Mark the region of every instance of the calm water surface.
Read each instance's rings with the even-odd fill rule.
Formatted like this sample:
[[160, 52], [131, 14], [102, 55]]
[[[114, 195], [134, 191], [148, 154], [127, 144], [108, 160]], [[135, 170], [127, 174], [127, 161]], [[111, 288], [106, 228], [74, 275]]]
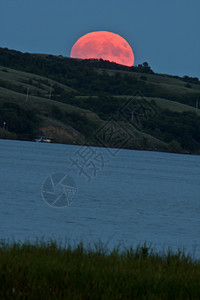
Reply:
[[[120, 243], [124, 245], [135, 245], [145, 241], [151, 243], [154, 248], [161, 249], [170, 247], [174, 249], [178, 247], [184, 248], [191, 253], [200, 256], [200, 195], [199, 191], [200, 175], [200, 157], [196, 156], [140, 151], [121, 150], [117, 153], [101, 148], [91, 148], [96, 152], [96, 156], [103, 158], [99, 164], [96, 174], [88, 167], [91, 177], [89, 182], [84, 174], [80, 175], [77, 166], [72, 166], [70, 158], [78, 158], [78, 151], [85, 151], [83, 147], [66, 145], [0, 140], [0, 165], [1, 169], [0, 178], [0, 238], [6, 238], [24, 241], [25, 239], [33, 240], [37, 237], [54, 238], [61, 240], [67, 239], [72, 242], [76, 241], [93, 242], [100, 240], [112, 248]], [[65, 173], [74, 178], [78, 190], [75, 200], [68, 206], [64, 208], [55, 208], [45, 203], [40, 192], [45, 179], [50, 175], [56, 173]]]

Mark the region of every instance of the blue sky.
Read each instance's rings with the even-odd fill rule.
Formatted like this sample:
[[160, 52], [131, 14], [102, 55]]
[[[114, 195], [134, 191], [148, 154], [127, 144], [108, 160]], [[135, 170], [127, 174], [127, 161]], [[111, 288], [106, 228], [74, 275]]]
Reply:
[[200, 77], [200, 0], [171, 0], [167, 1], [161, 0], [103, 0], [99, 1], [91, 0], [10, 0], [0, 0], [0, 10], [1, 14], [0, 23], [0, 47], [6, 47], [24, 52], [41, 53], [48, 53], [58, 55], [69, 56], [72, 47], [77, 39], [88, 32], [102, 30], [111, 31], [120, 35], [126, 39], [133, 49], [135, 56], [135, 65], [147, 61], [155, 72], [166, 73], [173, 75]]

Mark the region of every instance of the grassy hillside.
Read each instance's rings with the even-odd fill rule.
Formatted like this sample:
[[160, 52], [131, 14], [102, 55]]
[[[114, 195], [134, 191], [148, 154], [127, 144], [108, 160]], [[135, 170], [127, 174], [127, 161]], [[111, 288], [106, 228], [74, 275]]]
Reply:
[[140, 65], [136, 67], [127, 67], [101, 60], [79, 60], [50, 55], [22, 53], [17, 51], [0, 48], [0, 138], [8, 138], [33, 139], [39, 135], [46, 135], [51, 136], [54, 142], [81, 144], [85, 143], [99, 146], [157, 150], [198, 153], [200, 152], [200, 111], [197, 106], [200, 101], [200, 82], [197, 78], [172, 76], [161, 74], [155, 74], [147, 64]]

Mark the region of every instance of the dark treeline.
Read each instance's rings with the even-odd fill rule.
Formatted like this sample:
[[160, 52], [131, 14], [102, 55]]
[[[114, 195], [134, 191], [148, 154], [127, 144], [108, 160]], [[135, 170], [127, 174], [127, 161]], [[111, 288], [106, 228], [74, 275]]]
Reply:
[[147, 62], [137, 67], [127, 67], [101, 60], [92, 60], [91, 62], [87, 60], [78, 60], [50, 55], [37, 55], [11, 50], [0, 48], [0, 65], [7, 67], [41, 75], [55, 80], [77, 90], [80, 94], [98, 94], [99, 92], [107, 94], [116, 94], [121, 95], [134, 93], [139, 88], [137, 79], [133, 76], [125, 75], [118, 73], [114, 76], [110, 76], [107, 72], [99, 73], [95, 71], [94, 67], [104, 68], [105, 66], [109, 69], [124, 70], [131, 72], [136, 71], [140, 72], [153, 73]]
[[[147, 62], [144, 63], [135, 67], [127, 67], [106, 61], [100, 60], [78, 60], [59, 56], [22, 53], [17, 51], [0, 48], [0, 65], [7, 67], [41, 75], [54, 80], [75, 89], [79, 95], [97, 95], [101, 94], [105, 95], [130, 95], [135, 94], [138, 89], [144, 96], [162, 98], [168, 99], [174, 101], [178, 101], [193, 106], [195, 106], [197, 95], [196, 93], [188, 95], [176, 95], [171, 91], [162, 88], [158, 89], [158, 86], [149, 81], [145, 74], [154, 74]], [[187, 88], [191, 87], [191, 83], [199, 83], [198, 79], [192, 78], [186, 76], [182, 79], [187, 83]], [[104, 69], [108, 69], [129, 71], [127, 73], [117, 72], [113, 75], [111, 75]], [[139, 79], [133, 74], [137, 72], [145, 73]], [[97, 68], [104, 68], [103, 72], [97, 72]], [[64, 97], [60, 97], [61, 100]]]
[[39, 118], [34, 111], [25, 110], [25, 109], [14, 103], [6, 102], [4, 102], [0, 104], [0, 124], [4, 129], [17, 134], [18, 138], [29, 138], [31, 139], [35, 137], [36, 130], [37, 130], [40, 123], [40, 119]]
[[155, 117], [143, 121], [144, 130], [150, 134], [168, 143], [176, 141], [176, 147], [180, 149], [184, 149], [190, 151], [194, 151], [200, 148], [200, 117], [196, 113], [192, 112], [182, 112], [184, 113], [173, 112], [169, 110], [160, 111]]

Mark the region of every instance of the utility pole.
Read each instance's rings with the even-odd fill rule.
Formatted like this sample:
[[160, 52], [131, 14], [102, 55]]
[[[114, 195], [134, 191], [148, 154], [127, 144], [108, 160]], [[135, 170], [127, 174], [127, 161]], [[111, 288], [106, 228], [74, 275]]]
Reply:
[[131, 116], [131, 121], [133, 121], [134, 117], [134, 112], [132, 111], [130, 112]]
[[29, 86], [27, 89], [26, 102], [28, 102], [29, 92]]
[[52, 85], [51, 84], [49, 96], [49, 100], [51, 100], [52, 89]]
[[199, 100], [197, 98], [196, 101], [196, 114], [198, 110], [198, 106], [200, 106], [198, 104]]

